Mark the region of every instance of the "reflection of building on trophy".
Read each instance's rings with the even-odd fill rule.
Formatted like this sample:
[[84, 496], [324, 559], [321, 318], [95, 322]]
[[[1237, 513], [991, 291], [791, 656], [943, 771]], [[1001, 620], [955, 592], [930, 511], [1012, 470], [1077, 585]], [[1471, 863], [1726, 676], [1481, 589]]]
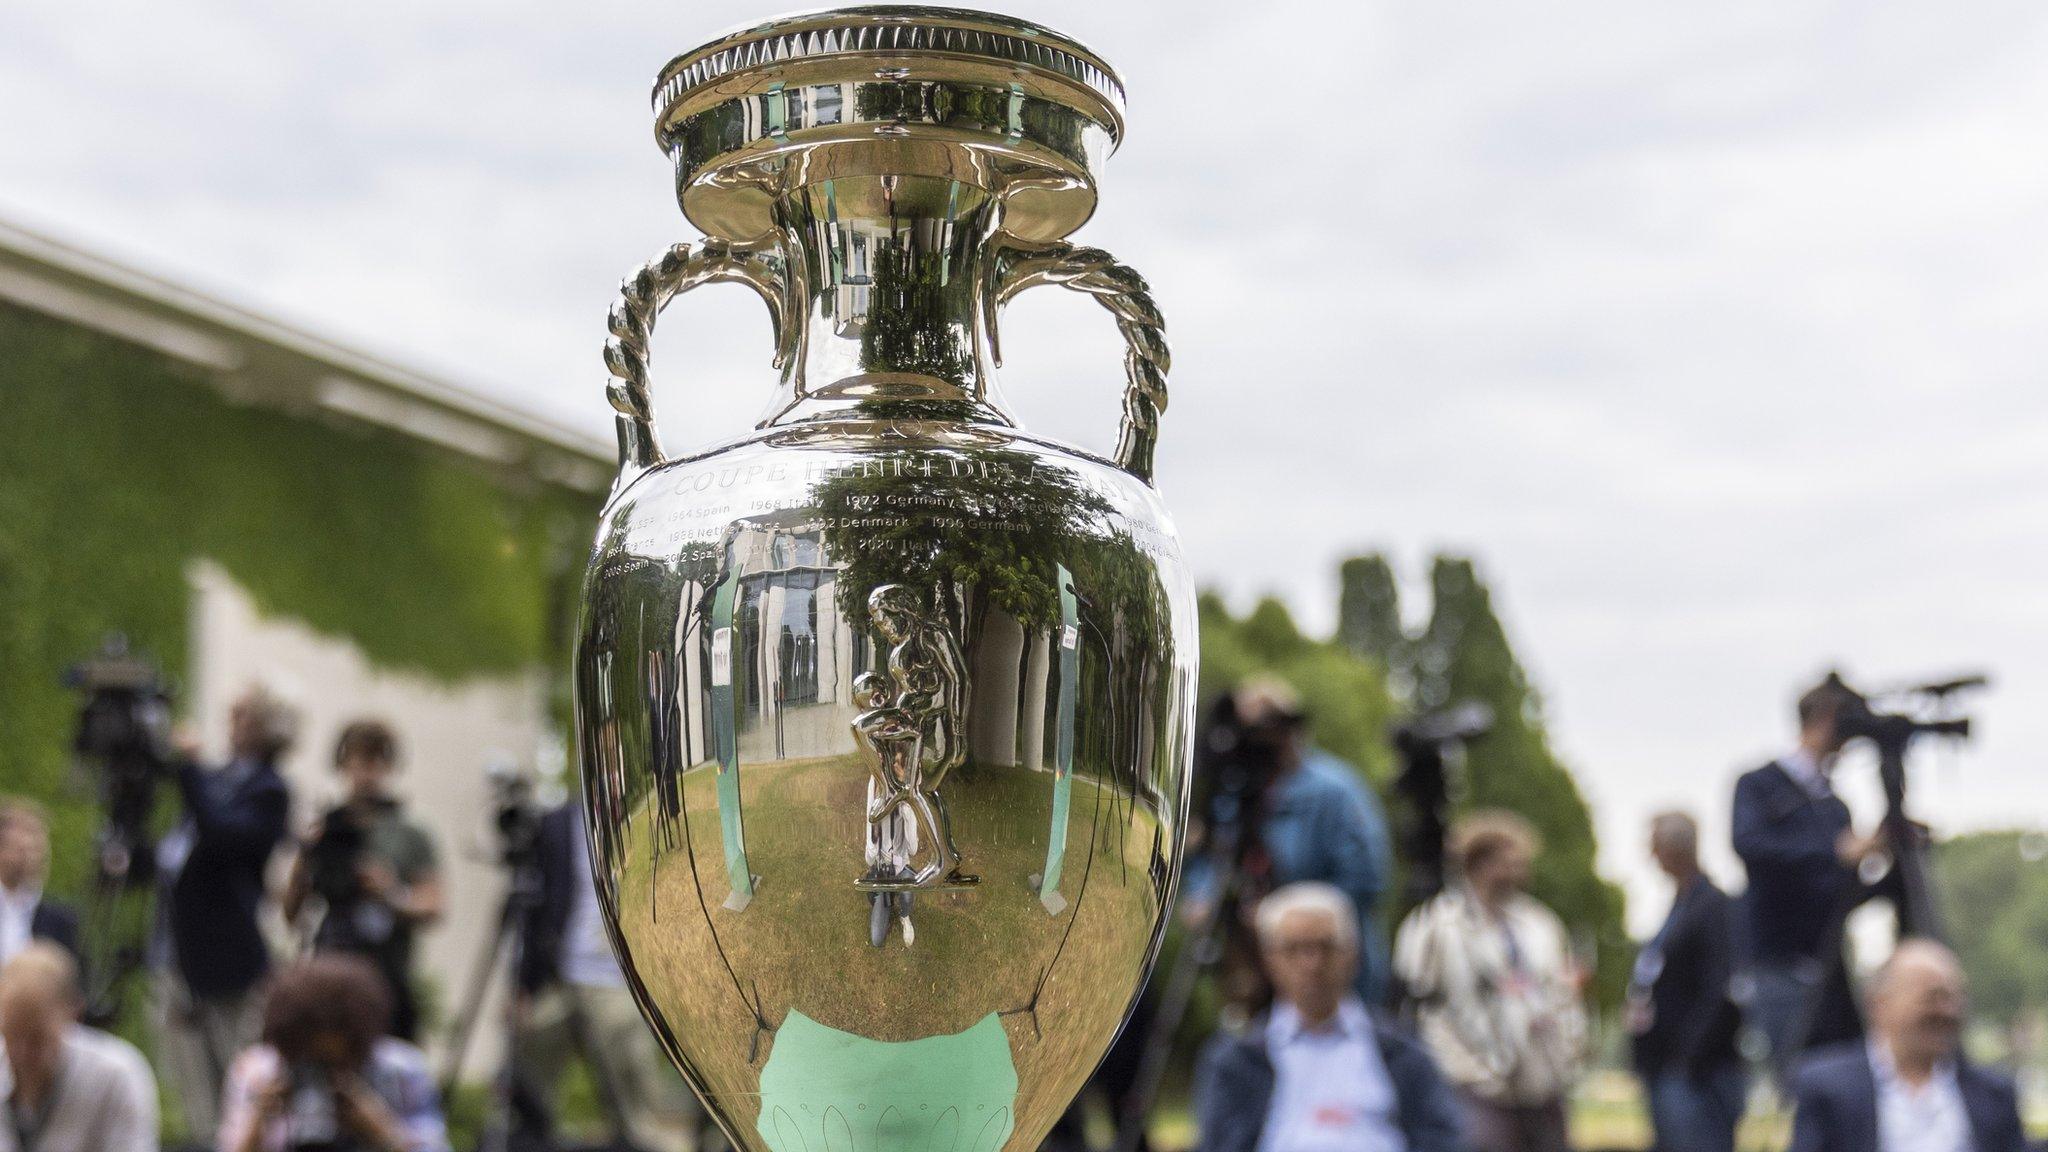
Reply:
[[[868, 871], [857, 884], [862, 890], [881, 893], [975, 884], [978, 878], [964, 874], [941, 787], [950, 771], [965, 761], [967, 748], [961, 730], [967, 687], [961, 650], [936, 605], [928, 611], [913, 590], [901, 585], [885, 585], [872, 592], [868, 604], [875, 628], [889, 645], [886, 676], [867, 672], [856, 681], [856, 700], [863, 709], [852, 724], [857, 736], [876, 754], [875, 773], [868, 786]], [[920, 841], [930, 846], [922, 864], [912, 864], [920, 854]], [[907, 901], [897, 909], [905, 917], [907, 930]]]

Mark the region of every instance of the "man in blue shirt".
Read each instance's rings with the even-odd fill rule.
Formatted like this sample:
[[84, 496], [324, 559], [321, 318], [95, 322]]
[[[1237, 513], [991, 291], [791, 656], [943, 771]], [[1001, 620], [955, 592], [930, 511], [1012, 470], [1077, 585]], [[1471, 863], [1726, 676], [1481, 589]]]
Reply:
[[1348, 895], [1325, 883], [1302, 883], [1280, 888], [1261, 903], [1256, 920], [1261, 950], [1277, 992], [1273, 1011], [1237, 1034], [1218, 1035], [1202, 1055], [1194, 1097], [1199, 1111], [1200, 1152], [1458, 1152], [1462, 1147], [1456, 1103], [1427, 1051], [1416, 1040], [1376, 1017], [1349, 988], [1358, 959], [1359, 929]]

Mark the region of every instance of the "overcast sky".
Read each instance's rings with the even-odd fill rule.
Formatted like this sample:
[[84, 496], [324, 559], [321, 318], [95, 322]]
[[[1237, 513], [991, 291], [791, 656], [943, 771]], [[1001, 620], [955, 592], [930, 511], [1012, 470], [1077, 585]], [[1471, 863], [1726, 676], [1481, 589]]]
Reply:
[[[1020, 0], [1007, 8], [1078, 37], [1120, 68], [1131, 92], [1129, 141], [1108, 168], [1101, 211], [1081, 235], [1142, 269], [1168, 314], [1176, 361], [1158, 471], [1197, 573], [1241, 603], [1276, 592], [1314, 629], [1333, 624], [1336, 561], [1360, 549], [1390, 549], [1413, 580], [1440, 547], [1477, 554], [1549, 704], [1553, 734], [1597, 807], [1607, 870], [1631, 884], [1637, 926], [1654, 923], [1663, 892], [1640, 862], [1640, 821], [1674, 802], [1701, 810], [1720, 845], [1731, 776], [1789, 741], [1789, 697], [1833, 661], [1872, 681], [1985, 665], [1999, 676], [1972, 748], [1929, 761], [1920, 809], [1944, 831], [2037, 822], [2048, 812], [2048, 388], [2048, 9], [2038, 3], [1414, 4], [1293, 2], [1161, 4]], [[0, 214], [604, 434], [602, 316], [621, 274], [688, 232], [651, 136], [646, 91], [670, 56], [775, 9], [751, 3], [95, 3], [13, 0], [0, 10]], [[1036, 292], [1013, 305], [1005, 329], [1007, 399], [1032, 429], [1103, 450], [1113, 441], [1121, 347], [1100, 309], [1067, 293]], [[726, 439], [754, 421], [771, 381], [766, 318], [749, 292], [724, 287], [681, 306], [656, 345], [659, 407], [671, 445]]]

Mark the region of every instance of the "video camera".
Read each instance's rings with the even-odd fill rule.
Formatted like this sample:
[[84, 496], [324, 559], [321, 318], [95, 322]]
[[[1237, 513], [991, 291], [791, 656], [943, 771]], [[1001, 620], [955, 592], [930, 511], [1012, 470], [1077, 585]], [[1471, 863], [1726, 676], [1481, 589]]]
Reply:
[[110, 635], [97, 653], [64, 671], [61, 683], [84, 694], [73, 743], [77, 763], [93, 777], [94, 790], [103, 813], [99, 852], [102, 870], [140, 884], [153, 866], [149, 828], [160, 784], [170, 776], [173, 757], [170, 747], [172, 688], [153, 660], [131, 653], [125, 636]]
[[[1954, 698], [1964, 692], [1988, 686], [1988, 676], [1969, 675], [1936, 682], [1908, 685], [1867, 694], [1850, 687], [1838, 673], [1831, 672], [1818, 689], [1830, 698], [1835, 735], [1844, 742], [1866, 739], [1876, 747], [1887, 808], [1882, 825], [1892, 859], [1891, 876], [1885, 881], [1894, 902], [1900, 936], [1946, 938], [1945, 921], [1928, 859], [1926, 829], [1907, 815], [1907, 752], [1914, 739], [1925, 736], [1967, 739], [1973, 730], [1970, 717], [1954, 714]], [[1887, 701], [1887, 708], [1879, 708], [1877, 700]]]
[[1395, 782], [1395, 790], [1406, 802], [1408, 813], [1404, 828], [1402, 851], [1408, 865], [1405, 897], [1409, 908], [1421, 904], [1441, 892], [1446, 882], [1445, 847], [1451, 804], [1451, 757], [1466, 744], [1485, 736], [1494, 726], [1494, 712], [1484, 702], [1468, 701], [1411, 718], [1391, 728], [1390, 740], [1403, 763]]
[[500, 864], [515, 870], [521, 869], [532, 861], [537, 850], [542, 813], [538, 800], [535, 775], [508, 758], [496, 758], [486, 764], [485, 777], [493, 798], [493, 825], [497, 833]]
[[1225, 693], [1215, 700], [1202, 720], [1195, 758], [1195, 809], [1204, 816], [1210, 850], [1236, 858], [1251, 842], [1247, 826], [1256, 819], [1262, 797], [1283, 769], [1282, 756], [1287, 738], [1305, 722], [1305, 717], [1285, 706], [1273, 706], [1256, 715], [1247, 715], [1237, 693]]
[[360, 867], [368, 847], [369, 829], [357, 812], [345, 804], [330, 809], [322, 819], [318, 837], [306, 851], [308, 887], [332, 910], [346, 907], [356, 902], [362, 894]]
[[[1922, 717], [1896, 711], [1879, 711], [1872, 701], [1873, 697], [1851, 688], [1837, 672], [1831, 672], [1821, 686], [1835, 698], [1834, 722], [1837, 734], [1845, 740], [1868, 739], [1881, 747], [1905, 744], [1918, 735], [1930, 735], [1966, 739], [1971, 735], [1971, 719], [1957, 716]], [[1912, 698], [1943, 709], [1959, 693], [1988, 686], [1988, 676], [1971, 675], [1938, 682], [1893, 688], [1876, 694], [1878, 698]]]

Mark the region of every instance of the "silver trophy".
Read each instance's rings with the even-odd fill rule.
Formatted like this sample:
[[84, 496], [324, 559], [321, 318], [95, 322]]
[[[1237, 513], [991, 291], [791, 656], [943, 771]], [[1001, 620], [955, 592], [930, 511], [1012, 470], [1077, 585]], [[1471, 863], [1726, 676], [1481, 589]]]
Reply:
[[[624, 970], [662, 1044], [740, 1148], [786, 1151], [1035, 1149], [1114, 1039], [1157, 951], [1179, 872], [1197, 654], [1193, 590], [1151, 471], [1168, 358], [1160, 316], [1141, 278], [1104, 252], [1063, 241], [1092, 214], [1099, 166], [1123, 133], [1122, 84], [1097, 56], [1065, 37], [1004, 16], [948, 9], [865, 7], [784, 18], [732, 34], [674, 60], [655, 84], [656, 137], [673, 162], [680, 207], [706, 239], [676, 246], [626, 281], [606, 349], [622, 459], [584, 587], [574, 688], [597, 886]], [[680, 291], [717, 280], [750, 285], [770, 306], [782, 383], [757, 429], [712, 451], [670, 459], [660, 450], [649, 401], [648, 341], [658, 313]], [[1121, 436], [1109, 459], [1028, 435], [1004, 409], [995, 385], [999, 307], [1023, 289], [1050, 282], [1088, 293], [1110, 310], [1128, 342]]]

